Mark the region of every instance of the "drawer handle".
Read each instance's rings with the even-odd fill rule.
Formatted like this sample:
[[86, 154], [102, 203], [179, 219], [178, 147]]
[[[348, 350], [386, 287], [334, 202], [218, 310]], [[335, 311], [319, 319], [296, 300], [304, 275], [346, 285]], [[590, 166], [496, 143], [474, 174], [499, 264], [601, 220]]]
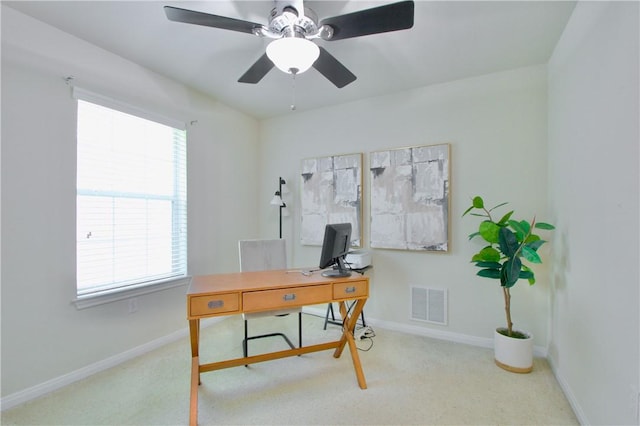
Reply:
[[224, 306], [224, 301], [222, 300], [211, 300], [213, 301], [209, 301], [207, 306], [208, 306], [209, 309], [213, 309], [220, 308]]
[[345, 293], [349, 294], [350, 293], [355, 293], [356, 291], [356, 287], [354, 286], [349, 287], [345, 288]]
[[287, 301], [291, 301], [296, 299], [296, 297], [295, 293], [291, 293], [293, 294], [286, 294], [283, 296], [283, 300]]

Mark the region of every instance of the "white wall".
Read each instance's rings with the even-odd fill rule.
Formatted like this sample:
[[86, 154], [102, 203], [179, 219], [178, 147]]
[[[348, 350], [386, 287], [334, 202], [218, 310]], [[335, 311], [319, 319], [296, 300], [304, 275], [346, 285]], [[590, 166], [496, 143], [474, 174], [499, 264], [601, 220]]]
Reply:
[[[318, 264], [320, 248], [299, 245], [300, 209], [299, 199], [300, 161], [304, 158], [350, 153], [364, 153], [364, 242], [368, 248], [369, 212], [369, 152], [383, 149], [446, 143], [451, 143], [451, 237], [450, 252], [446, 254], [374, 249], [373, 254], [374, 269], [370, 272], [372, 293], [365, 310], [367, 316], [394, 326], [410, 326], [436, 333], [448, 333], [448, 337], [466, 339], [490, 339], [495, 328], [505, 323], [501, 289], [497, 281], [475, 277], [476, 269], [469, 262], [472, 255], [481, 246], [467, 242], [467, 236], [477, 229], [477, 220], [460, 217], [474, 195], [484, 195], [490, 204], [506, 201], [525, 217], [547, 218], [546, 71], [544, 65], [510, 71], [438, 85], [304, 113], [297, 112], [261, 122], [261, 156], [264, 160], [261, 172], [261, 233], [265, 236], [277, 233], [277, 210], [267, 204], [280, 174], [289, 182], [292, 192], [287, 204], [293, 206], [293, 215], [285, 220], [284, 235], [293, 251], [293, 266], [313, 266]], [[546, 347], [549, 311], [547, 275], [544, 266], [537, 269], [539, 281], [534, 287], [520, 283], [513, 290], [513, 312], [515, 324], [534, 333], [536, 345]], [[431, 325], [410, 320], [410, 288], [411, 284], [447, 288], [449, 292], [449, 326]]]
[[[290, 183], [292, 216], [284, 221], [293, 266], [317, 265], [319, 248], [299, 245], [299, 160], [310, 157], [355, 152], [365, 152], [365, 246], [368, 233], [369, 151], [426, 144], [452, 143], [451, 251], [447, 255], [386, 250], [373, 250], [372, 296], [365, 310], [369, 318], [451, 336], [488, 339], [494, 327], [503, 323], [501, 294], [496, 282], [477, 278], [468, 260], [475, 248], [465, 237], [474, 229], [473, 221], [459, 218], [473, 195], [480, 194], [492, 202], [508, 201], [526, 217], [535, 214], [558, 225], [545, 265], [537, 269], [539, 281], [533, 288], [520, 284], [514, 289], [515, 324], [534, 332], [537, 346], [549, 347], [550, 360], [582, 423], [637, 423], [630, 400], [631, 386], [640, 387], [638, 336], [638, 3], [579, 3], [549, 65], [549, 91], [545, 66], [509, 71], [303, 113], [295, 112], [260, 124], [186, 88], [2, 6], [2, 397], [28, 388], [184, 328], [184, 287], [139, 298], [139, 311], [130, 315], [124, 301], [78, 312], [70, 302], [74, 295], [75, 107], [62, 77], [74, 74], [79, 85], [188, 122], [198, 120], [189, 129], [189, 271], [196, 274], [237, 269], [235, 245], [238, 238], [277, 235], [277, 210], [268, 205], [280, 175]], [[443, 327], [409, 321], [409, 284], [449, 288], [449, 326]], [[552, 265], [552, 287], [545, 271]], [[233, 199], [233, 206], [220, 204]]]
[[[252, 213], [257, 209], [254, 186], [240, 183], [257, 181], [257, 122], [212, 100], [125, 60], [38, 22], [2, 5], [2, 288], [2, 397], [61, 376], [186, 328], [184, 286], [138, 297], [139, 311], [129, 315], [127, 300], [78, 311], [71, 302], [75, 295], [75, 103], [62, 77], [73, 75], [77, 85], [188, 123], [198, 121], [188, 127], [189, 273], [198, 274], [237, 270], [237, 239], [248, 234], [254, 236], [259, 232]], [[233, 205], [223, 204], [232, 198]]]
[[552, 215], [558, 226], [553, 250], [554, 264], [552, 279], [552, 328], [549, 357], [581, 421], [586, 424], [638, 424], [637, 409], [640, 368], [639, 285], [639, 139], [639, 6], [637, 2], [579, 2], [549, 62], [549, 192]]

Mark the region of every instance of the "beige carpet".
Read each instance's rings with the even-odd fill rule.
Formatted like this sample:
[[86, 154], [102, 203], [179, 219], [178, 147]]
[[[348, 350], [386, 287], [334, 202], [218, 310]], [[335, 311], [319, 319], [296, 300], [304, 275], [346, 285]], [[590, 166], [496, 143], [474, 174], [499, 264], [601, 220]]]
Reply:
[[[369, 389], [361, 390], [358, 386], [348, 350], [338, 360], [328, 351], [202, 374], [199, 398], [199, 425], [229, 424], [353, 425], [456, 424], [579, 424], [545, 360], [536, 358], [533, 373], [524, 375], [505, 372], [494, 365], [490, 349], [481, 348], [377, 329], [373, 341], [361, 340], [359, 346], [370, 351], [359, 351]], [[179, 425], [188, 423], [190, 351], [187, 338], [38, 399], [2, 413], [2, 425]], [[242, 321], [237, 315], [202, 331], [201, 363], [241, 356]], [[336, 325], [322, 331], [323, 319], [304, 314], [304, 343], [335, 340], [340, 333]], [[296, 317], [290, 317], [251, 322], [254, 332], [285, 330], [295, 343]], [[287, 348], [281, 338], [250, 341], [250, 355], [265, 350], [278, 350]]]

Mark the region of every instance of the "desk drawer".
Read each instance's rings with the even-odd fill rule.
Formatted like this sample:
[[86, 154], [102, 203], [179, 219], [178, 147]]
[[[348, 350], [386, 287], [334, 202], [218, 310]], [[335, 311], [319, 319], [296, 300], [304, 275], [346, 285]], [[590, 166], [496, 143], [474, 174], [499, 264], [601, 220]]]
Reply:
[[365, 280], [361, 281], [352, 282], [344, 283], [337, 283], [333, 285], [333, 295], [334, 299], [349, 299], [362, 297], [368, 295], [368, 282]]
[[323, 284], [314, 286], [284, 289], [269, 290], [249, 292], [243, 293], [243, 311], [248, 312], [269, 310], [276, 309], [285, 309], [289, 307], [297, 307], [305, 305], [316, 304], [331, 301], [332, 295], [332, 289], [331, 284]]
[[230, 293], [226, 294], [195, 296], [190, 298], [189, 317], [207, 316], [232, 312], [239, 311], [239, 293]]

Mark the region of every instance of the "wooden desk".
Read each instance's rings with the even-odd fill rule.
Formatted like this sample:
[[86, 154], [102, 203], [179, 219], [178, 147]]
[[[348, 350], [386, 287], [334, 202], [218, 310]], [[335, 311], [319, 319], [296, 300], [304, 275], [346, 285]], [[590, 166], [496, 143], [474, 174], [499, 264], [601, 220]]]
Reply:
[[[200, 382], [200, 373], [330, 349], [335, 349], [333, 357], [338, 358], [348, 342], [358, 383], [361, 389], [366, 389], [366, 384], [353, 334], [356, 323], [369, 294], [369, 278], [355, 274], [346, 278], [325, 278], [319, 272], [307, 277], [296, 271], [278, 270], [273, 271], [248, 272], [199, 276], [194, 276], [187, 292], [187, 311], [189, 323], [192, 356], [190, 406], [190, 425], [197, 425], [198, 386]], [[331, 302], [338, 302], [341, 316], [345, 319], [341, 339], [336, 341], [241, 358], [205, 364], [199, 363], [199, 341], [200, 319], [210, 317], [282, 309]], [[348, 300], [356, 300], [355, 306], [349, 313], [344, 303]]]

